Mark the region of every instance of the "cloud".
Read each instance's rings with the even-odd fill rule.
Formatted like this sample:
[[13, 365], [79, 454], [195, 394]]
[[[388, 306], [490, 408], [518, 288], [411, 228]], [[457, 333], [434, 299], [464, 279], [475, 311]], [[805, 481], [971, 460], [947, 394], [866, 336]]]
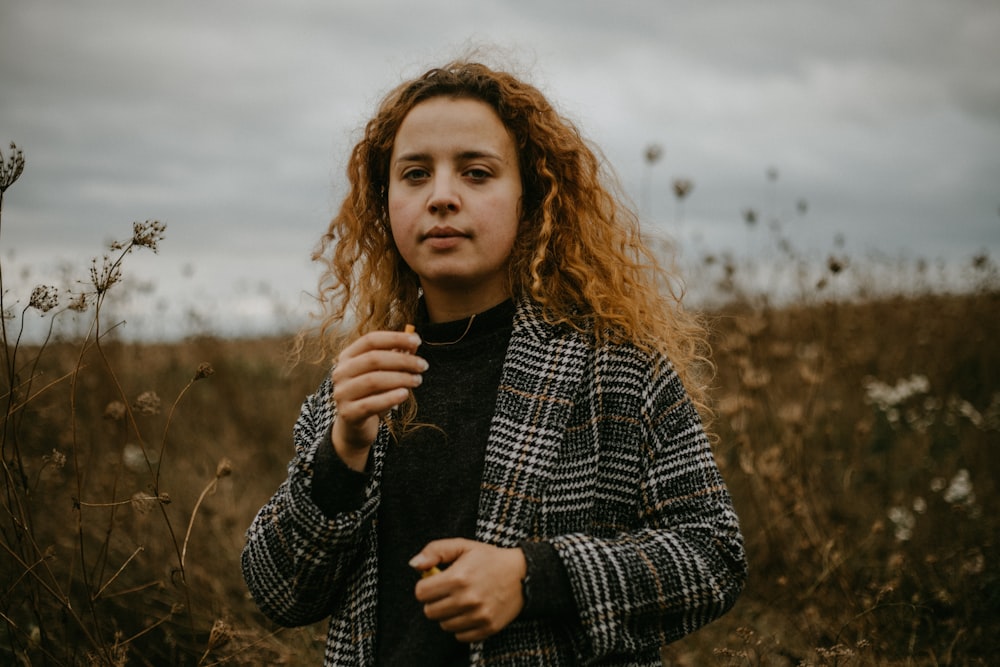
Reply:
[[[210, 289], [263, 280], [294, 296], [314, 283], [305, 259], [338, 202], [346, 153], [378, 98], [398, 81], [476, 45], [530, 77], [600, 146], [635, 200], [646, 177], [653, 183], [647, 214], [666, 226], [676, 217], [669, 181], [681, 175], [695, 181], [695, 189], [685, 204], [686, 225], [699, 226], [718, 244], [731, 243], [746, 206], [793, 208], [800, 197], [811, 202], [798, 242], [826, 249], [837, 231], [884, 251], [960, 257], [984, 248], [1000, 252], [996, 185], [1000, 180], [1000, 39], [1000, 14], [985, 0], [813, 3], [773, 0], [764, 3], [625, 0], [615, 3], [581, 0], [569, 12], [563, 3], [516, 0], [461, 5], [435, 0], [416, 5], [395, 2], [249, 1], [150, 3], [104, 0], [88, 3], [12, 0], [0, 7], [0, 141], [15, 140], [26, 151], [26, 173], [5, 201], [3, 243], [27, 262], [90, 254], [137, 219], [158, 218], [168, 223], [161, 282], [176, 282], [183, 265], [195, 265], [197, 283], [214, 257], [225, 257], [226, 273], [212, 273]], [[648, 172], [641, 153], [650, 141], [665, 146], [665, 159]], [[781, 172], [777, 188], [769, 187], [764, 171], [773, 165]]]

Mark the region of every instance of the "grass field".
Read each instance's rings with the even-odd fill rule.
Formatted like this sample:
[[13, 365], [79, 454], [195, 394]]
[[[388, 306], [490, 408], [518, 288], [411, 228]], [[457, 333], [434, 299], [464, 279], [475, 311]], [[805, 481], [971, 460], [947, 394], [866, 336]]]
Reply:
[[[743, 521], [753, 575], [743, 596], [727, 617], [664, 651], [669, 662], [682, 665], [987, 664], [1000, 645], [1000, 573], [997, 562], [1000, 405], [999, 296], [996, 292], [757, 310], [734, 309], [714, 313], [717, 455]], [[116, 664], [125, 655], [129, 664], [269, 664], [318, 664], [322, 626], [293, 631], [270, 628], [248, 599], [237, 565], [244, 532], [254, 513], [283, 477], [290, 450], [290, 429], [302, 397], [316, 386], [322, 369], [303, 366], [286, 373], [282, 340], [233, 341], [202, 339], [167, 345], [52, 345], [32, 370], [30, 394], [19, 388], [9, 406], [4, 438], [5, 484], [0, 609], [6, 624], [2, 663], [44, 664]], [[214, 373], [195, 381], [202, 362], [209, 362]]]

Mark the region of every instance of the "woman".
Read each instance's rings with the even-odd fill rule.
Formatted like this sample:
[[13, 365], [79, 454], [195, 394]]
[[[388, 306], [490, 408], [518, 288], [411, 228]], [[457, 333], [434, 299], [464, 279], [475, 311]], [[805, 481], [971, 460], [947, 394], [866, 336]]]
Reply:
[[659, 665], [659, 648], [721, 615], [734, 603], [747, 574], [737, 516], [712, 456], [697, 408], [704, 402], [696, 371], [705, 366], [703, 331], [672, 295], [671, 279], [642, 244], [635, 215], [620, 203], [593, 150], [535, 87], [477, 63], [455, 62], [400, 85], [385, 98], [348, 161], [350, 190], [315, 255], [326, 267], [320, 293], [325, 315], [319, 333], [334, 364], [330, 377], [306, 400], [294, 430], [295, 452], [285, 480], [251, 525], [243, 557], [244, 576], [259, 607], [279, 624], [295, 626], [330, 617], [326, 654], [327, 665]]

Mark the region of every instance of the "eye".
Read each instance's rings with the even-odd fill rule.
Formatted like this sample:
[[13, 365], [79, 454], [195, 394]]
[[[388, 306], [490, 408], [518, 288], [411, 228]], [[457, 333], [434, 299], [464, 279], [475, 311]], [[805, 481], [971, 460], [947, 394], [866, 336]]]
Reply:
[[465, 170], [465, 176], [474, 181], [483, 181], [491, 177], [491, 173], [484, 169], [476, 167]]
[[403, 172], [402, 176], [402, 180], [410, 182], [418, 182], [424, 180], [429, 177], [429, 172], [425, 169], [421, 167], [412, 167]]

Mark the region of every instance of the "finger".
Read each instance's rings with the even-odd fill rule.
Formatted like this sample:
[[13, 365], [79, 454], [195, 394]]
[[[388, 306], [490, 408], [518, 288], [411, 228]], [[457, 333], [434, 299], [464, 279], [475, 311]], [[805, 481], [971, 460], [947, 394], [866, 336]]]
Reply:
[[386, 371], [414, 374], [422, 373], [428, 369], [428, 364], [424, 358], [408, 353], [394, 350], [372, 350], [358, 356], [350, 357], [341, 357], [333, 370], [332, 378], [335, 385], [340, 384], [355, 378], [362, 378], [369, 374]]
[[393, 331], [374, 331], [361, 336], [350, 344], [341, 352], [341, 356], [354, 357], [372, 350], [398, 350], [412, 354], [415, 353], [421, 342], [419, 334]]
[[369, 372], [362, 376], [347, 378], [334, 385], [333, 397], [342, 414], [346, 402], [357, 402], [391, 392], [398, 389], [410, 390], [419, 386], [423, 380], [423, 374], [398, 371], [380, 371]]
[[354, 423], [366, 420], [371, 417], [383, 415], [401, 404], [408, 398], [410, 390], [404, 386], [392, 389], [349, 401], [342, 398], [338, 399], [338, 417], [349, 423]]
[[429, 543], [409, 561], [410, 567], [422, 571], [434, 566], [451, 563], [458, 559], [461, 555], [473, 548], [476, 542], [462, 538], [447, 538], [449, 539], [436, 540]]

